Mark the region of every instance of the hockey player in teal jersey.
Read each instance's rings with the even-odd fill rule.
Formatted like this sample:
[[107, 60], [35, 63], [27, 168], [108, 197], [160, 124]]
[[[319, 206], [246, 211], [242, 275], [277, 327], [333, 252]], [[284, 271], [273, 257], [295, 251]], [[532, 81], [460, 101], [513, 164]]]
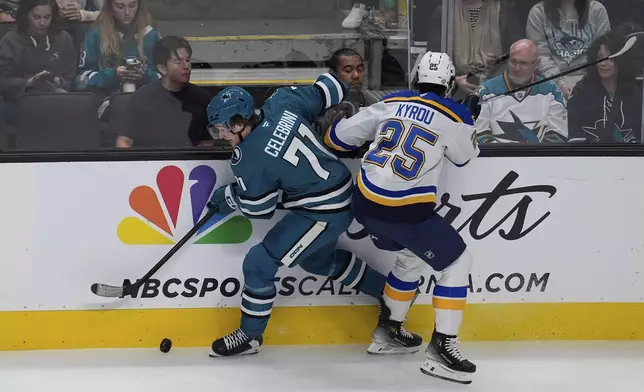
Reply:
[[[212, 343], [211, 357], [258, 353], [276, 296], [275, 277], [279, 268], [299, 266], [310, 273], [331, 277], [339, 283], [382, 300], [385, 277], [348, 251], [335, 248], [338, 238], [349, 226], [353, 219], [350, 207], [353, 184], [352, 175], [346, 166], [317, 139], [310, 124], [326, 109], [341, 102], [346, 94], [347, 86], [334, 75], [327, 73], [319, 77], [313, 86], [279, 88], [266, 102], [259, 113], [255, 114], [252, 96], [242, 88], [232, 87], [222, 90], [208, 106], [209, 128], [213, 138], [228, 140], [234, 148], [230, 164], [237, 181], [215, 191], [209, 202], [221, 212], [228, 213], [238, 209], [246, 216], [253, 219], [270, 219], [275, 212], [281, 190], [283, 207], [290, 211], [267, 234], [261, 243], [250, 249], [243, 262], [244, 286], [241, 303], [241, 327]], [[421, 337], [407, 333], [411, 338], [403, 352], [417, 352], [422, 343]]]

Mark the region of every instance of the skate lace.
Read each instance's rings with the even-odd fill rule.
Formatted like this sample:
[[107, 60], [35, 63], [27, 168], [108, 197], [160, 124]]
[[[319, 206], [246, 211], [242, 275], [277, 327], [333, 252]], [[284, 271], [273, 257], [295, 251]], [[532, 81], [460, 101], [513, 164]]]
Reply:
[[248, 340], [248, 336], [240, 329], [239, 329], [230, 334], [224, 337], [224, 342], [226, 346], [229, 350], [235, 348], [244, 343]]
[[464, 357], [458, 348], [457, 345], [459, 343], [458, 338], [447, 338], [444, 346], [447, 353], [459, 361], [464, 361], [465, 359]]
[[399, 333], [403, 336], [409, 339], [413, 339], [415, 337], [409, 332], [401, 325], [399, 329]]

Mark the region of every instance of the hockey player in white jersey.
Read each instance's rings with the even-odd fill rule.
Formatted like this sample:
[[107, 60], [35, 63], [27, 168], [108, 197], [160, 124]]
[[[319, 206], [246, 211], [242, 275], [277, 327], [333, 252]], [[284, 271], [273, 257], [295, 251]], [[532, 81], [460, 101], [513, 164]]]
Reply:
[[[404, 321], [415, 295], [421, 275], [428, 265], [441, 274], [433, 291], [433, 305], [435, 312], [435, 328], [420, 371], [436, 377], [465, 384], [470, 383], [476, 367], [459, 352], [457, 335], [461, 324], [467, 296], [468, 276], [471, 270], [472, 259], [460, 234], [435, 211], [438, 178], [446, 159], [458, 166], [463, 166], [479, 154], [471, 113], [463, 105], [448, 98], [454, 86], [455, 69], [449, 56], [443, 53], [427, 52], [418, 64], [418, 92], [404, 91], [386, 97], [348, 119], [341, 119], [331, 125], [325, 135], [325, 144], [339, 151], [355, 150], [366, 141], [374, 140], [362, 161], [352, 202], [352, 207], [356, 220], [363, 225], [377, 247], [397, 253], [394, 267], [387, 277], [382, 308], [386, 316], [400, 323]], [[367, 351], [374, 353], [399, 344], [396, 333], [382, 324], [374, 331], [373, 341]]]

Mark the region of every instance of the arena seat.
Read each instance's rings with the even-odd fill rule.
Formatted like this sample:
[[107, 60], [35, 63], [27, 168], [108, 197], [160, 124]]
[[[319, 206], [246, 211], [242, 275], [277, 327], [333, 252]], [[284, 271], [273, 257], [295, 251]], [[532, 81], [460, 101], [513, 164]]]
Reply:
[[110, 117], [109, 126], [106, 134], [102, 136], [103, 143], [111, 147], [115, 146], [116, 137], [119, 133], [118, 131], [125, 126], [125, 115], [127, 108], [127, 103], [132, 93], [120, 92], [111, 96], [110, 101]]
[[101, 101], [99, 97], [91, 93], [55, 93], [27, 94], [17, 97], [19, 116], [16, 145], [18, 149], [56, 150], [60, 151], [73, 150], [87, 150], [100, 148], [100, 130], [97, 110]]

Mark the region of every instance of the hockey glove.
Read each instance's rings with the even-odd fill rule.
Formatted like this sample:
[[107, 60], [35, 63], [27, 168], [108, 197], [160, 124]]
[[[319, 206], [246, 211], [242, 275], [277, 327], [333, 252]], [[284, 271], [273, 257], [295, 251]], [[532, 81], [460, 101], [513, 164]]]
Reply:
[[214, 208], [218, 208], [219, 213], [225, 215], [229, 214], [233, 212], [237, 209], [237, 205], [235, 201], [233, 185], [231, 184], [220, 188], [215, 191], [210, 199], [210, 204], [208, 205]]

